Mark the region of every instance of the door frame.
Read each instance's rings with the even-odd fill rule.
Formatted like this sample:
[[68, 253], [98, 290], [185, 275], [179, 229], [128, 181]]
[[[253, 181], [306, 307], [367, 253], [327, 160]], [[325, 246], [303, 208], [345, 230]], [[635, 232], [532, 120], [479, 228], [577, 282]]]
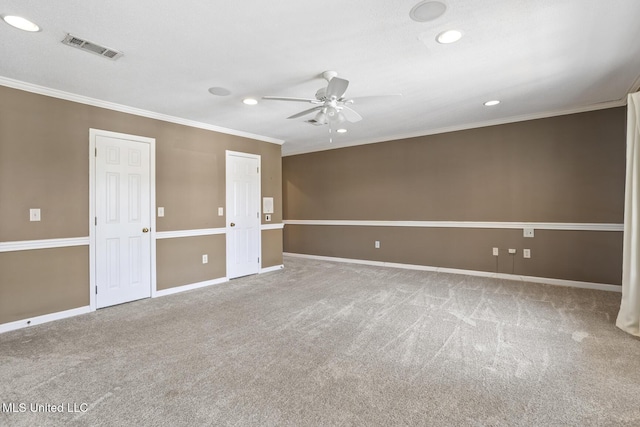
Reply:
[[104, 136], [123, 139], [143, 143], [149, 144], [150, 203], [149, 207], [150, 223], [150, 264], [151, 298], [155, 297], [157, 292], [156, 287], [156, 189], [155, 156], [155, 149], [156, 139], [152, 138], [109, 131], [90, 128], [89, 131], [89, 216], [88, 220], [89, 228], [89, 287], [90, 311], [96, 311], [96, 229], [95, 231], [96, 203], [96, 140], [97, 136]]
[[257, 273], [261, 272], [263, 260], [261, 241], [262, 229], [261, 231], [262, 219], [262, 191], [262, 176], [261, 155], [229, 150], [225, 150], [225, 227], [225, 243], [226, 247], [225, 251], [226, 259], [226, 272], [225, 276], [229, 279], [229, 268], [231, 256], [229, 252], [230, 248], [229, 241], [231, 228], [228, 221], [229, 195], [228, 162], [230, 156], [243, 157], [257, 159], [259, 171], [258, 176], [258, 180], [257, 203], [259, 216], [258, 221], [258, 227], [257, 238], [258, 252], [260, 260]]

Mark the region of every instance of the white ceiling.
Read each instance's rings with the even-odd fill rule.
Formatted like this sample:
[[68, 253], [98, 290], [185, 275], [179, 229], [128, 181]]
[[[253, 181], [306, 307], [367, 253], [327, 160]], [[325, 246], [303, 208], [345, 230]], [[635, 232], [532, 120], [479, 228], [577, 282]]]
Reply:
[[[16, 80], [144, 110], [284, 141], [284, 155], [536, 117], [622, 104], [628, 92], [638, 90], [640, 71], [640, 0], [440, 0], [448, 6], [444, 15], [430, 22], [414, 22], [408, 13], [420, 0], [224, 1], [170, 0], [68, 0], [64, 1], [2, 0], [0, 15], [20, 15], [40, 24], [41, 32], [28, 34], [0, 22], [0, 77]], [[320, 76], [324, 70], [334, 70], [350, 82], [346, 97], [402, 93], [401, 99], [352, 105], [365, 119], [345, 126], [349, 133], [334, 136], [334, 142], [329, 145], [328, 126], [313, 126], [303, 121], [314, 116], [286, 120], [288, 116], [308, 108], [310, 104], [261, 100], [257, 106], [244, 106], [242, 98], [272, 95], [310, 98], [327, 83]], [[125, 52], [123, 58], [113, 61], [60, 44], [67, 33]], [[459, 29], [465, 34], [459, 42], [447, 45], [437, 43], [434, 36], [446, 29]], [[207, 89], [214, 86], [230, 89], [231, 96], [212, 96]], [[502, 104], [491, 108], [482, 106], [489, 99], [500, 99]]]

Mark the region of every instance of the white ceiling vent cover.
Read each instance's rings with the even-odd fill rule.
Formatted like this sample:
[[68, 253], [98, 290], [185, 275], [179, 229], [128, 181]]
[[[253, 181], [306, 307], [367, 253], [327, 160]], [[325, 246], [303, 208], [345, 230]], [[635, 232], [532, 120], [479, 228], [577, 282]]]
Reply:
[[118, 59], [119, 57], [123, 56], [123, 53], [110, 48], [105, 47], [69, 34], [68, 33], [62, 41], [64, 44], [92, 53], [114, 60]]

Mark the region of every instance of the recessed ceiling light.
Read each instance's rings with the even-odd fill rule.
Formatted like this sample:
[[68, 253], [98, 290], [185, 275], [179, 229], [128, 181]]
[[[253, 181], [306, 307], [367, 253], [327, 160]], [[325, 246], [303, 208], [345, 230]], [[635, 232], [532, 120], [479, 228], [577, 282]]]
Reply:
[[34, 23], [24, 18], [18, 16], [14, 16], [8, 15], [10, 16], [3, 16], [3, 20], [8, 24], [14, 27], [25, 31], [32, 32], [38, 32], [40, 29], [40, 27]]
[[231, 94], [231, 93], [228, 89], [221, 87], [212, 87], [207, 90], [213, 95], [220, 96], [227, 96]]
[[347, 131], [347, 129], [341, 128], [342, 129], [337, 129], [337, 131], [335, 132], [340, 133], [346, 133]]
[[255, 105], [259, 102], [255, 99], [251, 98], [245, 98], [244, 100], [243, 98], [243, 103], [247, 105]]
[[436, 1], [422, 1], [413, 7], [410, 12], [410, 16], [412, 20], [419, 22], [425, 22], [430, 21], [436, 19], [444, 14], [446, 10], [446, 5], [440, 2]]
[[453, 43], [461, 39], [463, 33], [457, 30], [448, 30], [438, 34], [436, 38], [437, 42], [444, 44]]
[[498, 100], [491, 100], [484, 103], [485, 106], [494, 106], [499, 104], [501, 102]]

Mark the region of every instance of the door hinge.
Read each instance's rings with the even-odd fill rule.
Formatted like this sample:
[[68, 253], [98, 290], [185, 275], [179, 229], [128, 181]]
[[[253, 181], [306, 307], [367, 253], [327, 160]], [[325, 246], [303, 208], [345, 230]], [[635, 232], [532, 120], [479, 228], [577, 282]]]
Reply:
[[95, 152], [94, 156], [97, 157], [97, 147], [95, 148]]
[[257, 212], [257, 218], [260, 218], [260, 214], [261, 213]]
[[95, 217], [95, 224], [97, 227], [97, 217]]
[[258, 263], [260, 263], [260, 257], [258, 257]]
[[95, 293], [97, 296], [98, 292], [98, 288], [96, 285], [95, 289]]
[[261, 172], [259, 171], [259, 167], [257, 167], [257, 173]]

